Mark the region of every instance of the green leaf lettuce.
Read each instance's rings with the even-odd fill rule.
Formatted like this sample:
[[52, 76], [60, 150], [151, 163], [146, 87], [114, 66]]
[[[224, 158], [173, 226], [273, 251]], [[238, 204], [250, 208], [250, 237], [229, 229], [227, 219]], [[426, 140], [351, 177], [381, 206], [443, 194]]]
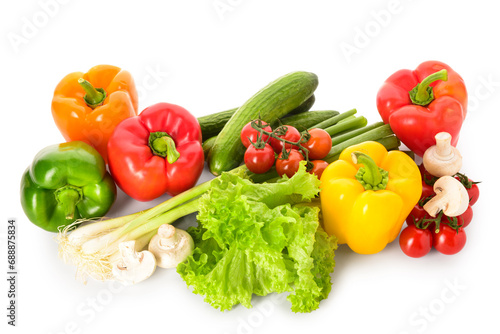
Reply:
[[252, 307], [251, 300], [253, 294], [264, 296], [273, 292], [281, 293], [290, 292], [288, 299], [291, 303], [293, 312], [308, 312], [317, 309], [321, 300], [327, 298], [331, 288], [330, 274], [333, 270], [335, 263], [333, 257], [337, 245], [334, 237], [329, 237], [320, 226], [318, 218], [319, 210], [318, 206], [298, 204], [305, 202], [310, 202], [319, 191], [319, 180], [314, 176], [306, 172], [304, 166], [290, 179], [286, 178], [277, 183], [256, 184], [237, 175], [225, 173], [213, 181], [210, 191], [201, 197], [198, 218], [199, 227], [187, 229], [194, 239], [196, 247], [192, 255], [184, 262], [178, 265], [177, 270], [188, 285], [193, 287], [193, 292], [205, 296], [205, 301], [222, 311], [229, 310], [235, 305], [240, 303], [248, 308]]

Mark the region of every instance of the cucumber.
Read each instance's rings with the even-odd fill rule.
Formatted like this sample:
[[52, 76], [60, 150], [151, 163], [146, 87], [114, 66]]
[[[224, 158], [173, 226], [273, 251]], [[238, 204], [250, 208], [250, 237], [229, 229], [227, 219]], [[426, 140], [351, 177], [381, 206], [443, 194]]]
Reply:
[[208, 166], [213, 175], [220, 175], [222, 172], [231, 170], [239, 165], [243, 159], [245, 148], [240, 140], [240, 132], [245, 124], [255, 119], [259, 118], [269, 123], [276, 119], [282, 117], [305, 102], [309, 98], [312, 96], [318, 85], [318, 79], [315, 74], [307, 72], [293, 72], [281, 77], [269, 84], [258, 92], [242, 105], [231, 117], [217, 137], [208, 155]]
[[315, 95], [311, 95], [307, 100], [298, 107], [290, 111], [287, 115], [287, 116], [290, 115], [299, 114], [310, 110], [313, 105], [314, 105], [315, 101]]
[[203, 142], [202, 146], [204, 153], [205, 159], [207, 158], [210, 151], [215, 141], [217, 136], [214, 136], [209, 138], [204, 141]]
[[274, 129], [281, 124], [286, 125], [292, 126], [296, 128], [300, 131], [305, 130], [315, 125], [328, 119], [338, 115], [339, 113], [338, 111], [330, 110], [322, 110], [320, 111], [311, 111], [293, 115], [278, 119], [271, 123], [271, 127]]
[[[228, 110], [204, 116], [198, 118], [202, 133], [202, 138], [203, 142], [212, 137], [218, 135], [228, 121], [238, 108], [234, 108], [229, 110]], [[288, 113], [290, 115], [295, 114], [299, 114], [309, 110], [315, 102], [315, 98], [313, 94], [311, 97], [298, 107], [294, 109]]]
[[199, 122], [202, 134], [202, 140], [203, 142], [212, 137], [216, 136], [222, 129], [227, 122], [236, 111], [239, 108], [235, 108], [228, 110], [208, 115], [204, 116], [198, 118], [198, 122]]

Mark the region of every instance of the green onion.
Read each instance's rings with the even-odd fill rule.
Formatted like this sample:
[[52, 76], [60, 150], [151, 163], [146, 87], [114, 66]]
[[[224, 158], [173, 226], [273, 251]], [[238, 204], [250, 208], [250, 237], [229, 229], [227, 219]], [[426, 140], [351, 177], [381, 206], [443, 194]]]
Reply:
[[347, 118], [355, 114], [356, 114], [357, 110], [354, 109], [347, 111], [339, 114], [339, 115], [332, 117], [322, 122], [317, 124], [314, 126], [310, 127], [310, 129], [315, 128], [325, 129], [333, 125], [334, 125], [342, 120]]
[[334, 136], [338, 134], [342, 133], [346, 131], [353, 130], [365, 127], [367, 124], [367, 120], [365, 117], [361, 116], [362, 117], [355, 117], [351, 119], [341, 121], [334, 125], [324, 129], [325, 131], [329, 133], [330, 136]]
[[349, 131], [343, 132], [336, 135], [332, 135], [332, 146], [339, 144], [347, 140], [357, 136], [374, 129], [384, 125], [384, 123], [382, 122], [378, 122], [367, 126]]

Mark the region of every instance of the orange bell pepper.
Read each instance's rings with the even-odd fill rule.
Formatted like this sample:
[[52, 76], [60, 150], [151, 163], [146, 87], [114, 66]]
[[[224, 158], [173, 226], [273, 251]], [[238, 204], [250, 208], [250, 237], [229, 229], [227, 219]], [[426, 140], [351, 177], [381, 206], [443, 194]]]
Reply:
[[66, 141], [83, 141], [94, 147], [107, 163], [107, 143], [114, 129], [122, 120], [137, 115], [138, 107], [138, 97], [134, 82], [130, 73], [115, 66], [107, 65], [99, 65], [92, 68], [86, 73], [78, 72], [70, 73], [61, 80], [55, 89], [52, 104], [52, 114], [56, 124]]

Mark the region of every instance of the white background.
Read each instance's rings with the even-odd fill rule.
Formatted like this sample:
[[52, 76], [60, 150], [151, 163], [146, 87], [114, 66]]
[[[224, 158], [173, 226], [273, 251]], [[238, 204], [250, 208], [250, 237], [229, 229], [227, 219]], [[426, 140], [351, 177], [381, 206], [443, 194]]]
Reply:
[[[203, 1], [109, 1], [28, 0], [24, 1], [3, 1], [0, 9], [2, 60], [0, 64], [1, 114], [1, 252], [0, 314], [2, 333], [17, 333], [134, 333], [183, 331], [190, 333], [301, 333], [322, 330], [341, 333], [475, 333], [480, 326], [498, 334], [500, 286], [498, 279], [498, 216], [494, 213], [499, 198], [494, 189], [499, 186], [497, 167], [493, 161], [498, 154], [498, 136], [500, 77], [498, 37], [500, 22], [494, 1], [432, 1], [428, 0], [322, 1], [207, 0]], [[39, 149], [64, 141], [52, 119], [50, 107], [53, 90], [62, 77], [73, 71], [85, 71], [96, 64], [112, 64], [130, 70], [140, 91], [140, 110], [153, 103], [163, 101], [179, 104], [198, 116], [239, 106], [259, 89], [279, 76], [295, 70], [312, 71], [320, 77], [314, 109], [335, 109], [341, 111], [355, 108], [372, 123], [380, 120], [374, 103], [377, 90], [387, 77], [399, 68], [413, 68], [428, 59], [442, 60], [460, 73], [467, 84], [470, 98], [469, 112], [458, 145], [464, 158], [463, 172], [480, 181], [481, 197], [474, 207], [474, 220], [467, 230], [466, 248], [456, 256], [444, 256], [434, 251], [420, 260], [405, 257], [396, 241], [379, 254], [367, 256], [357, 255], [343, 245], [336, 253], [336, 265], [330, 297], [312, 314], [293, 314], [286, 299], [277, 297], [255, 298], [253, 310], [239, 306], [224, 314], [203, 302], [202, 297], [191, 293], [174, 270], [158, 270], [152, 278], [136, 286], [120, 289], [113, 285], [91, 281], [86, 286], [75, 280], [74, 269], [58, 259], [54, 235], [31, 224], [24, 215], [19, 202], [19, 184], [22, 173]], [[7, 326], [6, 243], [6, 223], [10, 217], [18, 220], [18, 327]], [[147, 208], [168, 198], [164, 197], [149, 203], [138, 203], [121, 193], [109, 215], [116, 216]], [[192, 216], [182, 222], [181, 227], [195, 223]], [[211, 178], [205, 171], [202, 180]]]

